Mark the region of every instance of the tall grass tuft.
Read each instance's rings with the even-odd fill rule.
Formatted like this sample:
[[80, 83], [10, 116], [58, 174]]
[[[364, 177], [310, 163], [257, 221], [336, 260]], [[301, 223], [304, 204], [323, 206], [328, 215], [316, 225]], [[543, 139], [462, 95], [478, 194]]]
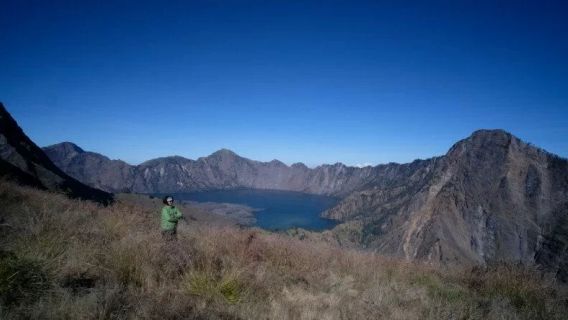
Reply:
[[51, 285], [51, 277], [40, 260], [23, 257], [19, 257], [10, 253], [0, 252], [0, 300], [4, 306], [9, 306], [21, 304], [27, 304], [34, 303], [50, 289]]

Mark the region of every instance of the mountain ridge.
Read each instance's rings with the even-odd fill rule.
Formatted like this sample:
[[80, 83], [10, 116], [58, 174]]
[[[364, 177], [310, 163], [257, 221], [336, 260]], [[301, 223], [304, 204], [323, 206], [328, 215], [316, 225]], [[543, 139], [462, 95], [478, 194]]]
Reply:
[[[328, 176], [330, 171], [357, 170], [368, 171], [372, 167], [364, 168], [351, 167], [341, 163], [326, 164], [311, 168], [302, 163], [295, 163], [289, 166], [277, 159], [265, 162], [245, 158], [228, 149], [221, 149], [205, 157], [200, 157], [195, 160], [179, 156], [169, 156], [156, 158], [145, 161], [138, 165], [131, 165], [121, 160], [111, 160], [106, 156], [93, 152], [88, 151], [71, 153], [65, 151], [71, 147], [69, 142], [44, 147], [44, 151], [65, 171], [76, 178], [89, 184], [110, 192], [129, 191], [146, 193], [157, 192], [183, 192], [219, 188], [224, 189], [228, 188], [247, 187], [266, 189], [274, 188], [278, 190], [289, 190], [286, 186], [269, 183], [266, 171], [272, 169], [279, 169], [288, 181], [283, 181], [279, 184], [294, 183], [293, 180], [308, 172], [315, 172], [314, 175], [323, 179]], [[195, 166], [193, 171], [210, 166], [226, 169], [230, 164], [239, 164], [246, 171], [253, 172], [265, 177], [243, 177], [240, 182], [222, 183], [209, 186], [205, 183], [201, 183], [185, 188], [152, 188], [157, 183], [145, 183], [142, 178], [135, 175], [148, 175], [150, 170], [156, 166], [158, 172], [165, 172], [159, 168], [174, 167], [182, 173], [192, 171], [188, 167]], [[118, 163], [122, 164], [122, 170], [128, 171], [126, 182], [117, 182], [116, 178], [110, 177], [111, 173], [101, 175], [100, 172]], [[312, 190], [308, 187], [303, 188], [297, 184], [289, 187], [294, 191], [329, 194], [338, 191]], [[89, 178], [96, 176], [103, 179], [96, 181]], [[71, 143], [74, 149], [83, 150], [78, 146]], [[234, 171], [231, 176], [235, 177], [237, 175]], [[71, 158], [66, 157], [71, 154]], [[163, 173], [158, 175], [163, 177]], [[106, 181], [104, 176], [108, 176]], [[187, 182], [182, 185], [187, 186]]]

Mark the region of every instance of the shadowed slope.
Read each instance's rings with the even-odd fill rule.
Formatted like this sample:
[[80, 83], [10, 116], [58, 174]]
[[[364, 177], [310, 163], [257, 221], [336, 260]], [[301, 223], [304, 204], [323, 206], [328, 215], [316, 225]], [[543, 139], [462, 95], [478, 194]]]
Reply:
[[59, 169], [45, 154], [42, 150], [29, 139], [0, 102], [0, 160], [2, 161], [0, 165], [0, 171], [3, 176], [17, 180], [18, 182], [51, 190], [63, 192], [72, 197], [98, 201], [104, 203], [108, 203], [112, 201], [112, 195], [108, 193], [89, 187], [72, 178]]

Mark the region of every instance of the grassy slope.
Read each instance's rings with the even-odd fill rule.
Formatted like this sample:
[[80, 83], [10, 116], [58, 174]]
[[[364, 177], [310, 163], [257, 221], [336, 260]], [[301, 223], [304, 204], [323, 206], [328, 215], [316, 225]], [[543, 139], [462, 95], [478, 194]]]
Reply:
[[[414, 319], [562, 319], [568, 312], [568, 295], [565, 288], [529, 270], [506, 265], [488, 269], [442, 269], [416, 263], [408, 263], [354, 250], [343, 249], [320, 242], [297, 239], [253, 229], [241, 230], [230, 226], [203, 222], [198, 218], [180, 227], [179, 241], [172, 243], [162, 241], [158, 228], [158, 203], [122, 197], [114, 206], [103, 208], [91, 203], [68, 199], [60, 195], [0, 182], [0, 318], [109, 319]], [[199, 213], [189, 212], [190, 216], [199, 217]]]

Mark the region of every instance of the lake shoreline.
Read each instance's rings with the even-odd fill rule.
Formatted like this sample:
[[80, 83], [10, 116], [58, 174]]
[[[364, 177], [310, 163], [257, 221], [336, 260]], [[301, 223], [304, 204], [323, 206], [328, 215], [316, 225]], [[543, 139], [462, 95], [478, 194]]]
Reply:
[[291, 191], [247, 189], [236, 189], [232, 190], [219, 190], [185, 193], [171, 193], [176, 200], [230, 219], [243, 226], [260, 228], [272, 231], [277, 231], [300, 228], [312, 231], [321, 231], [331, 229], [337, 225], [337, 221], [321, 217], [321, 213], [337, 204], [339, 199], [332, 197]]
[[255, 208], [241, 204], [222, 202], [201, 202], [189, 200], [180, 200], [181, 203], [187, 205], [201, 209], [224, 217], [234, 221], [238, 225], [249, 227], [251, 227], [255, 225], [257, 221], [255, 214], [263, 209]]

